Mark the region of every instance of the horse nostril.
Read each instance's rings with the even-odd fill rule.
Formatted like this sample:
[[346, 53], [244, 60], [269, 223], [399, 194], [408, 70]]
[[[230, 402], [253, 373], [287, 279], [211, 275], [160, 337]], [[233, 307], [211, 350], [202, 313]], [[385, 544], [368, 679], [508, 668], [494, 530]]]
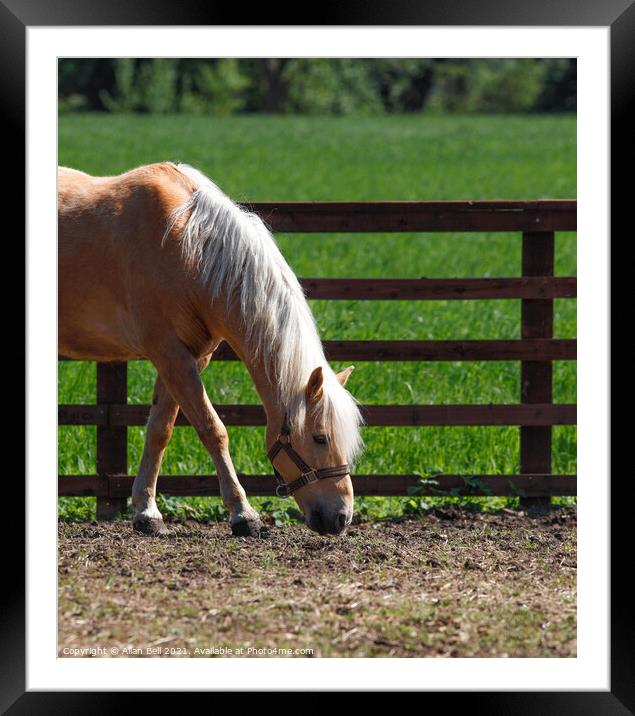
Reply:
[[310, 526], [316, 531], [321, 534], [323, 534], [325, 530], [324, 527], [323, 517], [320, 510], [312, 510], [309, 521]]
[[349, 524], [350, 520], [346, 511], [339, 512], [335, 514], [331, 513], [325, 514], [321, 509], [317, 508], [312, 510], [307, 521], [308, 527], [322, 535], [329, 534], [341, 534]]

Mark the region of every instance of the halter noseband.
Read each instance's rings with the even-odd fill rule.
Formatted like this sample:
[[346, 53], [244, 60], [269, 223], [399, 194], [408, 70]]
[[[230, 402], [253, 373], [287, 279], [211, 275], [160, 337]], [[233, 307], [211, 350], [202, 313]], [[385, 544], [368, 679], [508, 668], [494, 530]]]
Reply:
[[[350, 472], [349, 464], [343, 464], [338, 466], [315, 469], [308, 466], [292, 447], [290, 441], [290, 429], [286, 414], [280, 435], [268, 452], [268, 456], [273, 468], [278, 483], [275, 494], [279, 497], [287, 497], [302, 487], [316, 482], [322, 479], [344, 476]], [[300, 470], [302, 474], [296, 479], [287, 483], [276, 469], [273, 463], [276, 457], [282, 449]]]

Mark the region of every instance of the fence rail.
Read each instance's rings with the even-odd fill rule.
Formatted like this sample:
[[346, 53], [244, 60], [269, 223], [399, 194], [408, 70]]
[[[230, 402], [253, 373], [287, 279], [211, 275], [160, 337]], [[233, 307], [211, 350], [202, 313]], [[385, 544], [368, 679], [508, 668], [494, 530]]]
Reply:
[[305, 233], [332, 232], [345, 233], [368, 232], [537, 232], [572, 231], [576, 229], [576, 202], [571, 200], [547, 200], [543, 201], [492, 201], [390, 202], [257, 202], [243, 205], [248, 209], [260, 215], [272, 231], [284, 233]]
[[[409, 490], [416, 490], [419, 496], [472, 496], [476, 495], [545, 497], [555, 494], [569, 496], [576, 495], [576, 475], [476, 475], [437, 475], [430, 477], [415, 475], [353, 475], [352, 480], [355, 493], [368, 496], [397, 496], [409, 494]], [[86, 475], [60, 476], [60, 489], [68, 496], [92, 496], [126, 498], [131, 492], [133, 477], [124, 474], [102, 477]], [[181, 475], [175, 476], [163, 475], [158, 478], [158, 489], [160, 493], [181, 496], [220, 496], [218, 479], [213, 475]], [[248, 475], [239, 474], [238, 478], [249, 496], [275, 496], [276, 481], [272, 475]]]
[[[366, 426], [463, 426], [480, 425], [484, 426], [509, 425], [539, 426], [576, 424], [576, 405], [572, 404], [535, 404], [437, 405], [372, 405], [360, 406]], [[58, 424], [63, 425], [91, 425], [117, 427], [146, 425], [151, 405], [112, 404], [106, 405], [72, 405], [58, 405]], [[259, 405], [232, 405], [214, 404], [215, 410], [226, 425], [237, 426], [266, 426], [265, 410]], [[175, 425], [180, 426], [190, 425], [187, 418], [179, 411]]]
[[[428, 341], [406, 340], [371, 341], [371, 340], [347, 341], [325, 340], [323, 344], [327, 359], [347, 361], [531, 361], [576, 360], [576, 341], [572, 339], [555, 340], [551, 339], [531, 339], [529, 340], [490, 340], [458, 341], [446, 340]], [[222, 343], [214, 353], [214, 361], [234, 361], [240, 360], [228, 344]]]
[[[300, 280], [309, 299], [334, 300], [440, 300], [517, 299], [521, 300], [520, 340], [455, 340], [433, 341], [407, 340], [332, 340], [323, 342], [328, 360], [377, 361], [519, 361], [521, 372], [521, 391], [519, 404], [439, 405], [366, 405], [361, 408], [367, 426], [427, 426], [516, 425], [520, 427], [520, 473], [516, 475], [354, 475], [352, 479], [356, 495], [464, 495], [518, 495], [526, 507], [546, 506], [553, 495], [576, 495], [576, 475], [552, 475], [552, 426], [576, 424], [576, 405], [552, 403], [552, 361], [576, 360], [576, 340], [553, 338], [553, 300], [577, 296], [576, 277], [554, 277], [554, 232], [576, 230], [576, 201], [569, 200], [485, 202], [255, 203], [244, 206], [259, 214], [276, 232], [522, 232], [522, 277], [503, 278], [436, 278], [394, 279], [305, 278]], [[151, 406], [127, 404], [127, 363], [97, 365], [97, 405], [59, 405], [58, 412], [59, 425], [97, 425], [97, 475], [59, 476], [58, 495], [96, 495], [98, 519], [109, 519], [124, 507], [134, 479], [127, 474], [127, 426], [145, 425]], [[159, 476], [158, 490], [166, 495], [220, 495], [216, 476]], [[264, 411], [260, 405], [215, 405], [222, 420], [229, 425], [265, 425]], [[270, 475], [238, 475], [248, 495], [274, 495], [275, 479]], [[238, 360], [228, 345], [222, 344], [214, 356], [214, 360]], [[188, 425], [186, 418], [179, 412], [176, 425]]]
[[300, 279], [308, 299], [346, 300], [447, 300], [524, 298], [528, 299], [569, 298], [576, 296], [577, 282], [576, 277], [519, 277], [521, 278], [439, 279], [424, 278], [412, 279], [360, 279], [338, 278], [310, 278]]

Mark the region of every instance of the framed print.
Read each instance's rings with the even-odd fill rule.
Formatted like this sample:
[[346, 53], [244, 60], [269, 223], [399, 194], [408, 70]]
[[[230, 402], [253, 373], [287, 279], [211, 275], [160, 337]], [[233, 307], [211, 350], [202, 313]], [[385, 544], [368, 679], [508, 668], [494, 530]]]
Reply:
[[[609, 232], [626, 210], [625, 151], [613, 151], [608, 165], [609, 135], [612, 148], [628, 145], [626, 107], [631, 96], [635, 13], [627, 1], [572, 8], [564, 4], [343, 5], [326, 22], [309, 26], [250, 17], [254, 25], [233, 25], [233, 12], [187, 4], [136, 3], [129, 8], [0, 0], [0, 78], [8, 149], [17, 153], [6, 190], [10, 206], [22, 208], [22, 187], [26, 186], [26, 494], [14, 477], [6, 482], [17, 506], [25, 500], [25, 580], [13, 573], [3, 614], [3, 708], [9, 713], [108, 711], [146, 691], [426, 691], [426, 698], [469, 699], [479, 712], [511, 713], [635, 713], [626, 572], [610, 551], [627, 537], [624, 485], [609, 479]], [[96, 192], [89, 214], [113, 222], [106, 235], [125, 236], [121, 215], [135, 216], [133, 236], [154, 223], [196, 214], [196, 200], [226, 207], [213, 178], [236, 203], [226, 219], [280, 234], [280, 251], [299, 274], [298, 295], [316, 301], [317, 324], [339, 391], [346, 383], [358, 402], [321, 411], [308, 430], [296, 429], [293, 409], [277, 411], [249, 357], [252, 386], [231, 361], [251, 347], [228, 317], [204, 320], [226, 380], [217, 414], [207, 398], [192, 401], [175, 375], [178, 349], [153, 389], [135, 359], [149, 356], [151, 341], [129, 352], [88, 359], [58, 325], [63, 280], [58, 248], [72, 257], [86, 250], [84, 241], [65, 251], [66, 235], [96, 236], [98, 227], [76, 230], [83, 211], [75, 211], [100, 180], [109, 191]], [[433, 462], [399, 465], [399, 426], [425, 426], [425, 451], [435, 455], [434, 430], [485, 427], [511, 443], [521, 467], [476, 467], [475, 457], [457, 456], [457, 471]], [[460, 377], [421, 369], [427, 399], [412, 380], [382, 382], [380, 366], [418, 361], [500, 361], [521, 401], [459, 392]], [[439, 302], [451, 322], [457, 304], [496, 304], [488, 318], [473, 312], [473, 329], [482, 335], [433, 333], [431, 311], [400, 314], [400, 304]], [[172, 182], [165, 216], [127, 205], [131, 176], [118, 185], [115, 176], [140, 167], [138, 181]], [[509, 234], [523, 236], [516, 274], [502, 261], [475, 279], [469, 259]], [[409, 120], [426, 106], [432, 185], [407, 190], [419, 128]], [[345, 445], [336, 439], [359, 402], [372, 459], [352, 471], [352, 438]], [[501, 589], [501, 620], [514, 599], [513, 640], [482, 625], [480, 599]], [[303, 349], [278, 313], [262, 344], [284, 334], [276, 374], [294, 380], [290, 366]], [[504, 499], [502, 519], [481, 514], [476, 522], [453, 513], [452, 502], [473, 495]], [[297, 396], [308, 406], [327, 400], [331, 375], [320, 368], [284, 399], [285, 409]], [[414, 235], [425, 231], [458, 243], [436, 263], [430, 252], [424, 270], [409, 265], [408, 250], [433, 251]], [[253, 291], [272, 256], [256, 242], [236, 274]], [[74, 316], [90, 304], [94, 280], [86, 255], [69, 301]], [[412, 115], [375, 137], [374, 103], [405, 106]], [[147, 435], [164, 400], [174, 406], [166, 442], [154, 452]], [[580, 496], [550, 518], [547, 478], [567, 478], [566, 496]], [[563, 99], [551, 99], [533, 62], [565, 58], [555, 73]], [[339, 488], [337, 510], [326, 509], [330, 485], [352, 478], [360, 523]], [[346, 233], [381, 232], [366, 254], [347, 255]], [[70, 363], [57, 372], [58, 338], [66, 357], [98, 361], [95, 373], [83, 378]], [[372, 499], [377, 494], [400, 502], [398, 519], [386, 523]], [[63, 503], [64, 519], [58, 524], [58, 496], [92, 495], [97, 522], [78, 501]], [[545, 612], [524, 603], [522, 583], [550, 595]], [[215, 640], [196, 642], [201, 619], [220, 620]], [[214, 441], [226, 423], [237, 470]], [[209, 590], [216, 573], [227, 609], [195, 590]], [[201, 442], [180, 443], [179, 425], [194, 425]], [[444, 555], [460, 550], [460, 572], [445, 572]], [[214, 391], [196, 364], [191, 390]], [[579, 232], [562, 255], [554, 232]], [[412, 64], [369, 67], [375, 59], [408, 58]], [[12, 542], [23, 533], [12, 509], [7, 516]], [[355, 311], [375, 322], [354, 336]], [[252, 308], [277, 298], [274, 280]], [[506, 534], [485, 564], [486, 540]], [[215, 147], [201, 117], [221, 117], [215, 124]], [[568, 314], [558, 307], [575, 295], [580, 273], [580, 296]], [[154, 473], [146, 486], [133, 488], [133, 474]], [[135, 297], [141, 280], [111, 291]], [[254, 126], [242, 113], [266, 116], [253, 137]], [[254, 504], [264, 521], [253, 528], [248, 512]], [[491, 163], [476, 166], [473, 152], [489, 153]], [[211, 565], [205, 539], [214, 540], [217, 564]], [[211, 527], [201, 527], [200, 515], [221, 515]], [[395, 157], [393, 164], [374, 162], [374, 151]], [[243, 438], [238, 426], [250, 426], [259, 441]], [[101, 304], [87, 320], [103, 327]], [[245, 558], [258, 535], [266, 548]], [[91, 82], [76, 82], [90, 59]], [[250, 572], [262, 579], [262, 592], [251, 589]], [[57, 441], [74, 456], [62, 465]], [[442, 610], [455, 598], [460, 619]], [[474, 441], [458, 444], [458, 453], [479, 449]], [[395, 308], [371, 316], [381, 299]], [[372, 372], [346, 366], [379, 361]], [[552, 614], [572, 614], [553, 630]], [[472, 553], [451, 530], [470, 536]], [[105, 521], [131, 508], [127, 521]], [[162, 625], [144, 635], [148, 617]], [[52, 187], [70, 193], [59, 205]], [[401, 491], [377, 480], [398, 478]], [[348, 534], [347, 552], [332, 545]], [[274, 116], [287, 107], [283, 131]], [[99, 579], [99, 569], [112, 569], [113, 579]], [[388, 337], [377, 356], [371, 343]], [[147, 121], [162, 115], [160, 132]], [[577, 372], [561, 365], [578, 358]], [[502, 428], [521, 426], [511, 439]]]

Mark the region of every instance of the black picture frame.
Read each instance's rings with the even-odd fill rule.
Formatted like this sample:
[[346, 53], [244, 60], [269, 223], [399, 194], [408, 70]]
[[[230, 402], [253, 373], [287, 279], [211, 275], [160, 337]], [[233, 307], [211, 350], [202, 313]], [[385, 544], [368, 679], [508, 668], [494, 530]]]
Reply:
[[[323, 6], [319, 23], [307, 15], [292, 17], [287, 10], [277, 16], [273, 8], [265, 6], [249, 8], [249, 25], [290, 25], [601, 26], [610, 28], [611, 108], [611, 226], [625, 225], [631, 183], [620, 178], [629, 176], [630, 119], [629, 110], [633, 103], [635, 68], [635, 7], [632, 0], [586, 0], [574, 3], [564, 0], [436, 0], [429, 2], [410, 0], [349, 2]], [[241, 25], [246, 11], [236, 5], [225, 8], [195, 0], [136, 0], [126, 3], [110, 0], [77, 2], [73, 0], [0, 0], [0, 96], [5, 158], [11, 163], [11, 180], [3, 190], [5, 204], [14, 207], [14, 216], [24, 218], [25, 198], [25, 72], [26, 28], [35, 26], [164, 25]], [[623, 495], [625, 481], [611, 480], [611, 658], [610, 691], [526, 692], [427, 692], [422, 709], [468, 707], [471, 713], [504, 714], [603, 714], [635, 714], [635, 664], [629, 577], [633, 558], [620, 561], [617, 555], [617, 546], [627, 542], [631, 503]], [[148, 708], [147, 695], [139, 693], [96, 692], [25, 692], [25, 569], [17, 563], [7, 572], [2, 596], [0, 706], [7, 714], [111, 713], [118, 708]], [[3, 485], [5, 533], [15, 555], [15, 543], [24, 537], [23, 485], [10, 470]], [[174, 692], [161, 694], [163, 707], [180, 696]], [[16, 251], [24, 258], [22, 245]]]

